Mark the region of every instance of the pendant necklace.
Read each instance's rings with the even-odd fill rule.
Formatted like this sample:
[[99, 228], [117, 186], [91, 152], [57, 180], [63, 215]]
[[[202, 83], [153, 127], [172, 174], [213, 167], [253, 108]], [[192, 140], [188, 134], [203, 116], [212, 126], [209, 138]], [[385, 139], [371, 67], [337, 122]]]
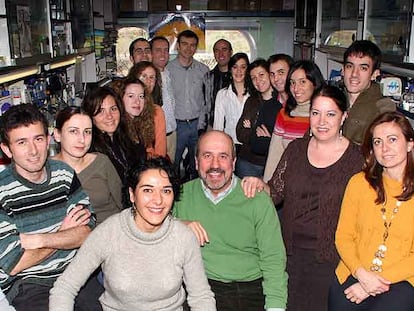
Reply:
[[386, 246], [386, 242], [389, 234], [389, 230], [391, 226], [393, 220], [395, 216], [398, 212], [402, 202], [398, 200], [397, 199], [395, 208], [392, 211], [389, 221], [387, 221], [386, 210], [385, 206], [386, 202], [385, 201], [382, 205], [381, 212], [384, 223], [383, 222], [385, 229], [383, 235], [383, 240], [381, 244], [379, 245], [377, 250], [374, 255], [374, 257], [372, 261], [372, 265], [370, 268], [371, 271], [376, 272], [382, 272], [383, 270], [382, 269], [383, 261], [386, 256], [387, 247]]

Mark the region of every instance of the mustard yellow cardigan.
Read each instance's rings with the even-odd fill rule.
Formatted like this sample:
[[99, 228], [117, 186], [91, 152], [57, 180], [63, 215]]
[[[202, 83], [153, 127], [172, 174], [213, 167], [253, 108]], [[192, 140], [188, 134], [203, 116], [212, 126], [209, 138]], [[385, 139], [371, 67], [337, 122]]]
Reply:
[[[376, 194], [366, 180], [363, 173], [358, 173], [351, 178], [347, 186], [342, 204], [341, 211], [336, 233], [335, 242], [341, 260], [336, 270], [336, 274], [341, 285], [352, 273], [353, 277], [357, 268], [362, 267], [369, 271], [376, 251], [383, 240], [383, 234], [385, 230], [381, 212], [382, 204], [375, 205]], [[414, 198], [407, 201], [402, 202], [398, 212], [393, 219], [386, 244], [387, 248], [380, 275], [393, 283], [406, 280], [414, 286]], [[393, 210], [396, 206], [397, 201], [394, 197], [401, 193], [401, 183], [384, 176], [383, 180], [387, 201], [385, 205], [387, 218], [387, 222], [389, 221]]]

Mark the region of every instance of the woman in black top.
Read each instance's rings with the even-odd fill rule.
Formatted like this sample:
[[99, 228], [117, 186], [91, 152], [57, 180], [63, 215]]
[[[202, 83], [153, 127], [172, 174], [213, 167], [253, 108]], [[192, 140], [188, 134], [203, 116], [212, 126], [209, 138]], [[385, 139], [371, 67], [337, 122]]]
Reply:
[[236, 127], [236, 132], [238, 140], [243, 143], [236, 164], [236, 175], [242, 178], [245, 176], [254, 176], [261, 177], [263, 173], [271, 137], [276, 118], [282, 106], [277, 100], [276, 93], [271, 84], [269, 70], [269, 63], [263, 59], [257, 59], [248, 66], [248, 73], [256, 91], [252, 96], [247, 99], [241, 116]]
[[93, 133], [91, 151], [96, 151], [107, 155], [115, 167], [122, 182], [125, 189], [123, 189], [123, 201], [128, 202], [128, 194], [126, 186], [126, 177], [128, 169], [136, 163], [140, 159], [146, 158], [146, 154], [145, 149], [142, 144], [133, 142], [128, 135], [124, 115], [125, 114], [121, 99], [111, 88], [105, 87], [100, 87], [89, 92], [82, 103], [82, 107], [87, 114], [93, 119]]

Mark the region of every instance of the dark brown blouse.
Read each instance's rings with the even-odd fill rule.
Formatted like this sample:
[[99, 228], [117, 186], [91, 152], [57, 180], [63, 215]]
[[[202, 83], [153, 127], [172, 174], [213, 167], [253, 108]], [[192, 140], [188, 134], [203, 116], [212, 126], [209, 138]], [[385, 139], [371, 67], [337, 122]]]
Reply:
[[317, 168], [311, 165], [307, 157], [307, 151], [310, 137], [303, 137], [290, 143], [284, 153], [272, 178], [269, 182], [271, 196], [275, 204], [283, 203], [283, 208], [281, 214], [281, 221], [284, 240], [289, 255], [294, 247], [315, 250], [316, 255], [319, 262], [335, 262], [339, 259], [334, 243], [334, 238], [343, 195], [347, 184], [350, 177], [362, 169], [363, 157], [359, 146], [350, 143], [348, 147], [340, 159], [332, 165], [325, 168]]

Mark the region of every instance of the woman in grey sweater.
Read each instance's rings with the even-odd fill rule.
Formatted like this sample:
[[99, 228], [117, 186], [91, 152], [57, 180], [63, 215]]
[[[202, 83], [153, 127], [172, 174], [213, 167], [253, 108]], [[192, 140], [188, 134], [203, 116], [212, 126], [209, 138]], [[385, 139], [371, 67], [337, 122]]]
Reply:
[[191, 230], [179, 221], [171, 217], [170, 213], [174, 200], [179, 198], [179, 181], [171, 165], [163, 157], [149, 160], [141, 161], [128, 175], [129, 194], [133, 207], [109, 218], [92, 232], [84, 243], [73, 261], [55, 283], [50, 296], [50, 311], [73, 310], [74, 300], [79, 290], [92, 272], [101, 265], [104, 276], [105, 291], [100, 298], [103, 310], [181, 310], [186, 297], [183, 280], [188, 294], [187, 301], [192, 310], [216, 310], [214, 295], [210, 289], [205, 274], [200, 251], [197, 241]]

